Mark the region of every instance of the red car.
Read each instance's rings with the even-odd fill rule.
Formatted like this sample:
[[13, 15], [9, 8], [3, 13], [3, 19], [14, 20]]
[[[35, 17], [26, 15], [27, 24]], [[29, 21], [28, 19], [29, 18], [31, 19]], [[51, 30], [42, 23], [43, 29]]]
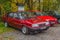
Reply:
[[6, 27], [9, 26], [15, 27], [16, 28], [21, 29], [21, 30], [23, 34], [27, 34], [31, 32], [39, 31], [43, 31], [49, 29], [50, 24], [49, 23], [48, 21], [45, 21], [41, 19], [38, 19], [34, 14], [26, 12], [21, 12], [13, 13], [14, 12], [3, 15], [3, 17], [2, 18]]
[[30, 12], [36, 13], [34, 14], [38, 17], [36, 18], [39, 18], [45, 21], [49, 21], [50, 22], [50, 26], [54, 26], [53, 25], [58, 23], [57, 20], [58, 19], [52, 16], [50, 16], [45, 13], [40, 12], [40, 11], [33, 10]]

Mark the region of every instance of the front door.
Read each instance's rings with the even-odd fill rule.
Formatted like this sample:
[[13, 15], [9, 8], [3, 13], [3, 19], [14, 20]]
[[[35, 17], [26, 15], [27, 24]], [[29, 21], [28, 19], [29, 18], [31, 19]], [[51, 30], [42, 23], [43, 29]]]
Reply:
[[14, 13], [13, 20], [14, 27], [19, 28], [20, 30], [21, 26], [21, 19], [19, 18], [17, 13]]

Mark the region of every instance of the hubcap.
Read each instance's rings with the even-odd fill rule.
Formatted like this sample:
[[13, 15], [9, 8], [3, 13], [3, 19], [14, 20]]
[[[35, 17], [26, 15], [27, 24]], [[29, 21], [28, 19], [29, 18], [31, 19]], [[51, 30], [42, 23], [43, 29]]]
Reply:
[[60, 20], [57, 21], [60, 23]]
[[5, 27], [7, 27], [7, 23], [5, 21]]
[[26, 31], [26, 27], [23, 27], [22, 30], [22, 31], [25, 35]]

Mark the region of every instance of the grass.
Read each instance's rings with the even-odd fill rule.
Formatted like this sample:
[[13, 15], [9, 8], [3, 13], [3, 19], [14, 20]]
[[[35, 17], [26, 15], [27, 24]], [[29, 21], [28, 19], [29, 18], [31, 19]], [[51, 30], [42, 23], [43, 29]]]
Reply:
[[13, 29], [9, 27], [5, 27], [3, 22], [0, 22], [0, 34], [7, 32], [9, 32], [13, 31]]

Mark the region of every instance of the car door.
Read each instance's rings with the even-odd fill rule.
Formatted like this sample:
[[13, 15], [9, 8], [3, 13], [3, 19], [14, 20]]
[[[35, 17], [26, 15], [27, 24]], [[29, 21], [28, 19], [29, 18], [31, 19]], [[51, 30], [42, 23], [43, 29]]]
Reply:
[[14, 13], [13, 19], [13, 23], [15, 28], [19, 28], [20, 30], [21, 26], [21, 20], [18, 15], [18, 13]]
[[7, 21], [10, 26], [13, 26], [13, 13], [9, 13], [7, 16]]

